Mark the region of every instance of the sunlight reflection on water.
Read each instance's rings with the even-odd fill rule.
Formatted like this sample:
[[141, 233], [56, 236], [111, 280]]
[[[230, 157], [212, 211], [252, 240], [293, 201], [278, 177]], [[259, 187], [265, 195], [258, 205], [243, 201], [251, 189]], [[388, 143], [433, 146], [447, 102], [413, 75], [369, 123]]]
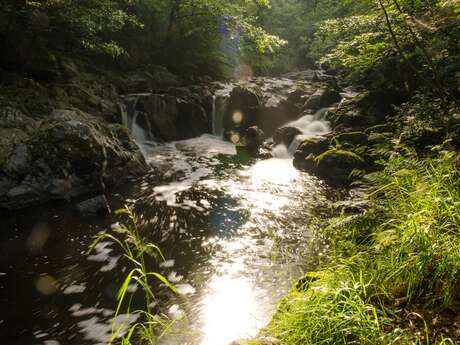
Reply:
[[162, 344], [192, 345], [228, 345], [233, 341], [255, 336], [259, 330], [267, 324], [276, 307], [276, 303], [289, 289], [293, 280], [299, 276], [303, 264], [299, 259], [301, 250], [305, 250], [304, 245], [296, 243], [291, 249], [290, 239], [305, 241], [309, 235], [304, 222], [296, 224], [290, 212], [295, 212], [297, 217], [308, 217], [303, 204], [308, 188], [312, 197], [319, 194], [317, 183], [308, 176], [299, 172], [293, 167], [291, 159], [275, 158], [256, 162], [254, 165], [240, 169], [223, 179], [210, 176], [198, 183], [210, 190], [220, 189], [229, 197], [238, 201], [238, 208], [248, 213], [247, 219], [239, 225], [236, 231], [225, 236], [215, 235], [202, 242], [203, 249], [211, 253], [209, 258], [197, 265], [188, 278], [190, 283], [196, 287], [196, 293], [188, 299], [183, 306], [188, 319], [182, 322], [179, 331], [165, 340]]

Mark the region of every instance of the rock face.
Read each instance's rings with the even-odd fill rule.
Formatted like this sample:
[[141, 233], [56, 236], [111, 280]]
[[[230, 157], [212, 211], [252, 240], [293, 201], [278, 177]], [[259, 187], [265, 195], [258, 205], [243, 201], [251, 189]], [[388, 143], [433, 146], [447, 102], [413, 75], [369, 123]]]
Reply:
[[273, 136], [273, 140], [276, 145], [280, 144], [284, 144], [287, 148], [290, 145], [296, 136], [302, 134], [302, 131], [297, 128], [293, 127], [282, 127], [278, 129], [277, 129]]
[[176, 88], [169, 90], [167, 94], [144, 93], [145, 94], [133, 94], [125, 96], [125, 104], [127, 104], [128, 116], [132, 121], [136, 120], [136, 123], [148, 133], [149, 139], [154, 139], [168, 141], [180, 140], [187, 139], [199, 136], [205, 133], [210, 133], [212, 124], [209, 114], [205, 109], [205, 103], [207, 99], [203, 96], [198, 96], [189, 92], [189, 89]]
[[[140, 174], [147, 171], [147, 166], [138, 148], [121, 125], [109, 125], [88, 114], [76, 109], [66, 109], [54, 110], [50, 117], [39, 122], [34, 121], [20, 112], [9, 110], [3, 110], [8, 118], [14, 118], [15, 124], [12, 140], [7, 144], [2, 143], [0, 148], [2, 157], [0, 168], [0, 207], [15, 209], [24, 207], [51, 199], [66, 199], [91, 191], [103, 189], [103, 185], [118, 183], [130, 175]], [[12, 122], [1, 121], [2, 131]], [[22, 122], [28, 124], [21, 127]]]

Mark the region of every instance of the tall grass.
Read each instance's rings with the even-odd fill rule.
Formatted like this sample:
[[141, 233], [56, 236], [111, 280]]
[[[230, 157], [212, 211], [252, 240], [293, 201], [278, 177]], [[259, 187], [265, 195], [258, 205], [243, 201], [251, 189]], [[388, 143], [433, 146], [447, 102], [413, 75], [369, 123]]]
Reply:
[[[453, 152], [441, 152], [439, 157], [424, 160], [403, 158], [392, 159], [385, 170], [368, 176], [370, 201], [367, 211], [360, 215], [343, 215], [333, 220], [325, 230], [333, 248], [331, 259], [320, 273], [306, 278], [280, 305], [279, 310], [267, 330], [287, 344], [454, 344], [453, 340], [424, 320], [424, 311], [430, 310], [438, 312], [458, 310], [460, 299], [460, 176]], [[404, 326], [408, 323], [400, 315], [400, 310], [415, 311], [420, 326], [416, 331]]]
[[[173, 324], [154, 312], [156, 297], [152, 287], [154, 279], [175, 291], [175, 289], [164, 276], [156, 272], [149, 271], [147, 263], [149, 257], [164, 261], [163, 253], [156, 245], [144, 241], [138, 230], [136, 215], [127, 207], [116, 212], [118, 214], [126, 215], [128, 220], [127, 225], [116, 224], [112, 228], [116, 236], [106, 232], [96, 236], [89, 250], [90, 253], [101, 241], [110, 241], [118, 245], [123, 252], [123, 256], [131, 266], [117, 294], [117, 305], [113, 322], [112, 335], [109, 344], [121, 337], [121, 345], [131, 345], [133, 339], [142, 344], [155, 345]], [[139, 287], [143, 297], [143, 308], [132, 310], [134, 293], [129, 292], [133, 285], [136, 292]], [[139, 321], [125, 329], [126, 321], [134, 314]], [[122, 313], [124, 317], [121, 322], [116, 322]]]

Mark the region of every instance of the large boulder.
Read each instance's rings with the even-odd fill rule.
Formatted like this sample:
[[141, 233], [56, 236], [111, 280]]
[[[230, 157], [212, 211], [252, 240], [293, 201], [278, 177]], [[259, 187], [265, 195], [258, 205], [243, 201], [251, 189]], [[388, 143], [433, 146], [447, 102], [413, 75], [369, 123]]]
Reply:
[[5, 147], [1, 147], [2, 155], [7, 156], [0, 168], [0, 207], [12, 209], [20, 208], [51, 199], [67, 199], [85, 193], [103, 190], [106, 185], [112, 185], [120, 182], [131, 176], [145, 173], [148, 168], [139, 149], [131, 139], [124, 128], [118, 124], [110, 126], [90, 115], [75, 109], [61, 109], [53, 111], [52, 116], [29, 130], [16, 140], [11, 148], [4, 152]]
[[328, 181], [337, 184], [346, 184], [352, 180], [351, 172], [356, 169], [360, 170], [365, 168], [366, 165], [364, 160], [354, 152], [350, 151], [332, 149], [323, 153], [315, 158], [316, 168], [315, 174]]
[[229, 139], [234, 133], [238, 133], [241, 138], [244, 134], [244, 131], [248, 128], [257, 124], [259, 117], [259, 112], [262, 105], [261, 101], [262, 99], [262, 91], [256, 86], [238, 85], [233, 89], [227, 102], [227, 108], [224, 116], [223, 123], [226, 138]]
[[[314, 91], [320, 87], [315, 83], [310, 80], [305, 80], [296, 75], [296, 79], [290, 78], [276, 78], [262, 77], [254, 78], [241, 84], [235, 86], [229, 96], [227, 109], [224, 119], [224, 127], [227, 133], [243, 135], [244, 131], [251, 126], [256, 125], [264, 131], [267, 136], [272, 136], [278, 128], [300, 117], [305, 100], [312, 95]], [[323, 86], [324, 82], [319, 84]]]
[[244, 136], [240, 142], [238, 143], [236, 147], [238, 155], [246, 155], [253, 158], [264, 158], [265, 154], [261, 149], [264, 142], [265, 136], [264, 132], [260, 128], [256, 126], [250, 126], [245, 132]]
[[397, 105], [404, 101], [404, 95], [398, 92], [385, 90], [381, 92], [362, 92], [351, 98], [344, 100], [337, 109], [328, 114], [328, 119], [336, 130], [338, 127], [347, 128], [352, 128], [356, 129], [360, 128], [364, 129], [384, 122], [387, 116], [394, 114], [394, 105]]
[[325, 87], [319, 89], [307, 99], [303, 107], [303, 110], [307, 110], [316, 111], [322, 108], [328, 107], [335, 103], [339, 102], [341, 100], [341, 96], [339, 92], [335, 88], [329, 87]]
[[319, 136], [306, 139], [299, 145], [294, 155], [294, 159], [293, 163], [296, 168], [303, 171], [311, 171], [314, 164], [314, 158], [318, 155], [328, 150], [329, 146], [330, 138], [327, 136]]
[[290, 127], [286, 126], [288, 127], [282, 127], [276, 130], [273, 136], [273, 140], [276, 145], [281, 144], [283, 144], [288, 147], [292, 142], [295, 138], [297, 136], [303, 133], [302, 132], [301, 130], [295, 127]]

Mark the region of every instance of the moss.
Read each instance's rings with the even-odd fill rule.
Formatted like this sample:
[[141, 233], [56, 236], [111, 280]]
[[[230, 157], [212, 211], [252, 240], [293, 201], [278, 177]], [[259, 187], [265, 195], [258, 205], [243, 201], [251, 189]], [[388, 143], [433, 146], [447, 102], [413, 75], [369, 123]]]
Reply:
[[335, 160], [336, 160], [337, 163], [352, 164], [361, 163], [363, 165], [364, 161], [360, 156], [355, 153], [351, 151], [340, 150], [336, 149], [331, 149], [321, 154], [321, 155], [315, 158], [315, 161], [319, 164], [326, 162], [324, 161], [329, 161], [331, 158]]
[[304, 156], [309, 156], [307, 155], [312, 154], [317, 155], [322, 153], [328, 149], [329, 147], [329, 139], [325, 137], [312, 137], [314, 138], [309, 138], [303, 141], [299, 146], [297, 150], [302, 152]]
[[353, 132], [347, 132], [341, 133], [335, 136], [334, 137], [331, 141], [331, 143], [335, 143], [337, 145], [350, 144], [355, 145], [359, 145], [365, 143], [368, 139], [368, 137], [366, 133], [359, 131], [355, 131]]
[[365, 161], [360, 156], [353, 152], [349, 151], [334, 149], [330, 149], [314, 159], [317, 167], [317, 174], [321, 177], [333, 182], [340, 184], [345, 184], [351, 180], [350, 174], [356, 169], [363, 169], [366, 165]]

